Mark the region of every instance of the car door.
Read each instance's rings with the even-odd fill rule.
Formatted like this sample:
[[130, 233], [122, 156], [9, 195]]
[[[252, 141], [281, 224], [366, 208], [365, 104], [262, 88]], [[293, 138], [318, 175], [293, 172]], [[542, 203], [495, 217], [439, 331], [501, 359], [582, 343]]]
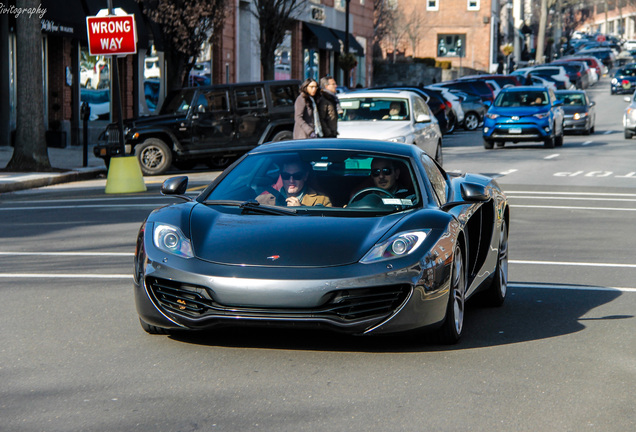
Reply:
[[237, 118], [237, 143], [240, 148], [249, 149], [254, 148], [267, 127], [269, 121], [264, 90], [264, 85], [240, 85], [233, 88], [233, 94]]
[[203, 152], [214, 149], [228, 148], [234, 146], [235, 136], [235, 119], [233, 114], [230, 109], [228, 88], [221, 88], [219, 89], [203, 89], [198, 92], [193, 110], [192, 119], [192, 145], [190, 151], [195, 152]]
[[564, 110], [561, 105], [555, 106], [558, 100], [553, 90], [552, 89], [548, 89], [550, 101], [555, 121], [554, 123], [560, 128], [554, 131], [555, 135], [559, 135], [563, 133]]
[[[433, 119], [434, 117], [427, 105], [421, 97], [415, 94], [411, 96], [412, 118], [414, 132], [415, 142], [417, 146], [425, 151], [434, 158], [437, 151], [437, 144], [440, 138], [439, 127], [436, 128], [436, 123]], [[425, 122], [417, 122], [418, 116], [425, 115], [431, 119]]]

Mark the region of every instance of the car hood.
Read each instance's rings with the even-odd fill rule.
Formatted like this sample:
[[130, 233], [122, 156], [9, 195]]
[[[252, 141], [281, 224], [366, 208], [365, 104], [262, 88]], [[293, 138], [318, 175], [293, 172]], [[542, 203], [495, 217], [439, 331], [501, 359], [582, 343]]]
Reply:
[[126, 126], [130, 127], [141, 128], [152, 127], [164, 124], [172, 124], [181, 119], [185, 119], [186, 116], [185, 113], [177, 115], [175, 114], [159, 115], [145, 116], [137, 118], [133, 120], [126, 120]]
[[563, 110], [565, 114], [570, 114], [587, 112], [588, 111], [585, 106], [579, 105], [563, 105]]
[[382, 217], [354, 218], [310, 216], [273, 216], [250, 213], [244, 214], [229, 213], [217, 206], [207, 206], [201, 203], [192, 210], [190, 221], [190, 229], [194, 253], [200, 259], [217, 263], [234, 265], [290, 267], [319, 267], [344, 265], [358, 262], [384, 234], [402, 218], [404, 214], [395, 214]]
[[338, 138], [344, 138], [377, 139], [387, 139], [407, 135], [410, 133], [410, 121], [338, 121]]
[[535, 114], [550, 111], [549, 106], [541, 106], [535, 107], [531, 106], [517, 107], [494, 107], [494, 106], [489, 109], [489, 113], [508, 117], [517, 116], [521, 117], [526, 116], [530, 116]]

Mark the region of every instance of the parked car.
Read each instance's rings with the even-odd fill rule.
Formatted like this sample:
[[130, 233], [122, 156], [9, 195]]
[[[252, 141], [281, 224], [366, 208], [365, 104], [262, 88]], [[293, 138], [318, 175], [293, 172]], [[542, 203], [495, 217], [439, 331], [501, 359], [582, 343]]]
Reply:
[[610, 91], [612, 95], [616, 94], [633, 93], [636, 88], [636, 63], [631, 63], [617, 69], [610, 83]]
[[499, 88], [502, 88], [510, 86], [517, 86], [521, 85], [521, 83], [516, 76], [512, 75], [494, 74], [486, 74], [484, 75], [472, 75], [464, 76], [457, 79], [460, 80], [481, 80], [485, 81], [489, 83], [494, 82], [497, 84]]
[[112, 156], [124, 154], [137, 155], [143, 175], [155, 175], [165, 173], [173, 164], [178, 168], [187, 169], [202, 161], [212, 168], [222, 168], [238, 156], [265, 142], [291, 139], [294, 121], [294, 103], [298, 93], [300, 82], [296, 80], [283, 81], [270, 81], [185, 88], [168, 94], [162, 105], [158, 115], [125, 120], [124, 150], [120, 148], [117, 124], [112, 124], [102, 133], [94, 150], [95, 156], [103, 158], [107, 166]]
[[588, 48], [577, 52], [575, 55], [580, 56], [592, 56], [596, 58], [602, 62], [606, 67], [609, 72], [612, 69], [616, 60], [616, 55], [611, 48]]
[[464, 129], [469, 131], [476, 130], [483, 122], [484, 117], [487, 110], [487, 105], [477, 96], [457, 90], [451, 90], [451, 92], [455, 94], [460, 99], [464, 113], [464, 120], [462, 125]]
[[[339, 137], [383, 140], [413, 144], [425, 151], [441, 165], [443, 161], [442, 144], [442, 134], [438, 124], [423, 98], [413, 91], [401, 90], [360, 90], [339, 95], [340, 103], [343, 111], [338, 123]], [[398, 116], [391, 116], [390, 111], [392, 103], [398, 105], [400, 109]]]
[[530, 74], [530, 80], [532, 83], [531, 85], [551, 88], [554, 91], [558, 90], [557, 89], [557, 81], [551, 77], [547, 76], [543, 77]]
[[586, 92], [581, 90], [562, 90], [555, 93], [556, 97], [563, 102], [564, 120], [563, 126], [565, 132], [580, 132], [586, 135], [595, 132], [595, 102], [590, 100]]
[[159, 58], [155, 56], [145, 58], [144, 63], [144, 75], [145, 79], [156, 79], [160, 78], [161, 74], [161, 70], [159, 66]]
[[[493, 178], [477, 174], [448, 174], [417, 146], [389, 142], [335, 139], [291, 141], [261, 146], [248, 153], [195, 198], [184, 197], [189, 179], [184, 176], [167, 179], [161, 189], [163, 194], [187, 200], [152, 211], [138, 231], [133, 276], [134, 298], [142, 329], [151, 334], [169, 334], [176, 331], [209, 329], [234, 326], [313, 328], [370, 336], [417, 330], [413, 335], [426, 341], [419, 331], [433, 332], [435, 343], [455, 344], [465, 331], [466, 301], [481, 291], [484, 304], [501, 307], [507, 295], [510, 212], [506, 196]], [[330, 199], [329, 205], [287, 206], [281, 190], [289, 191], [300, 183]], [[378, 176], [397, 176], [400, 188], [395, 194], [378, 187], [365, 188]], [[274, 205], [260, 204], [264, 194], [279, 197]], [[373, 168], [379, 162], [390, 168]], [[283, 171], [292, 165], [294, 173]]]
[[425, 87], [395, 86], [389, 86], [385, 87], [377, 87], [371, 90], [379, 89], [402, 90], [415, 92], [423, 98], [437, 121], [442, 134], [452, 133], [456, 125], [452, 122], [451, 108], [441, 94]]
[[446, 88], [459, 90], [479, 96], [483, 101], [492, 103], [494, 99], [494, 91], [493, 87], [484, 81], [477, 79], [467, 79], [463, 80], [448, 81], [436, 84], [438, 86], [446, 87]]
[[587, 64], [583, 62], [566, 60], [557, 60], [550, 63], [550, 65], [559, 65], [564, 67], [570, 81], [575, 87], [575, 88], [584, 90], [591, 86], [591, 78]]
[[520, 142], [543, 141], [546, 148], [563, 145], [563, 129], [564, 114], [561, 101], [557, 99], [554, 92], [547, 87], [529, 86], [504, 88], [497, 97], [493, 105], [489, 108], [484, 122], [483, 135], [484, 147], [491, 150], [496, 142], [498, 146], [504, 146], [505, 142]]
[[451, 89], [443, 87], [438, 87], [434, 85], [430, 85], [425, 87], [434, 92], [442, 98], [447, 106], [451, 110], [446, 110], [447, 117], [449, 120], [449, 125], [446, 131], [449, 134], [454, 132], [456, 128], [464, 122], [464, 113], [459, 98], [451, 92]]
[[519, 69], [513, 72], [513, 74], [522, 76], [525, 78], [529, 73], [533, 76], [538, 76], [544, 78], [548, 78], [555, 81], [558, 90], [566, 90], [574, 87], [570, 80], [565, 68], [559, 65], [552, 66], [550, 65], [544, 65], [542, 66], [536, 66]]
[[624, 112], [623, 117], [624, 135], [625, 139], [631, 139], [636, 133], [636, 93], [633, 93], [633, 95], [624, 97], [624, 100], [629, 103]]

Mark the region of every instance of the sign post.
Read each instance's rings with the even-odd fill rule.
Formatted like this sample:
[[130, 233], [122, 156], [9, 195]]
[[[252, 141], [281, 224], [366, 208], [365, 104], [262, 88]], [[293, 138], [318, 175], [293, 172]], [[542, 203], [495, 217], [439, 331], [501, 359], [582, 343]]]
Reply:
[[[108, 10], [107, 15], [86, 17], [89, 48], [90, 55], [111, 55], [111, 61], [113, 92], [113, 105], [116, 109], [118, 129], [119, 153], [120, 157], [112, 158], [109, 167], [109, 173], [106, 188], [106, 193], [146, 191], [146, 189], [138, 162], [135, 157], [131, 160], [125, 156], [125, 152], [123, 124], [123, 113], [121, 100], [118, 56], [124, 57], [130, 54], [137, 54], [137, 35], [134, 15], [122, 14], [115, 15], [112, 6], [112, 0], [108, 0]], [[114, 179], [109, 183], [112, 171]]]

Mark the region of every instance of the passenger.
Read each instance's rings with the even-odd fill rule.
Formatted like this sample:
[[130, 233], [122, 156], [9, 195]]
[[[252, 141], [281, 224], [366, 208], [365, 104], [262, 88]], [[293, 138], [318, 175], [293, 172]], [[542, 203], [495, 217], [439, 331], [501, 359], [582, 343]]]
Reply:
[[405, 117], [401, 115], [400, 114], [401, 110], [401, 106], [402, 106], [400, 102], [391, 102], [390, 107], [389, 114], [382, 117], [384, 118], [381, 119], [386, 119], [401, 120]]
[[[290, 207], [301, 206], [315, 206], [319, 205], [327, 207], [333, 207], [329, 197], [319, 194], [308, 186], [307, 181], [310, 169], [308, 165], [298, 161], [289, 161], [284, 163], [280, 174], [283, 185], [279, 193], [285, 198], [285, 205]], [[268, 192], [258, 196], [256, 199], [259, 203], [269, 205], [276, 205], [276, 198], [272, 193]]]

